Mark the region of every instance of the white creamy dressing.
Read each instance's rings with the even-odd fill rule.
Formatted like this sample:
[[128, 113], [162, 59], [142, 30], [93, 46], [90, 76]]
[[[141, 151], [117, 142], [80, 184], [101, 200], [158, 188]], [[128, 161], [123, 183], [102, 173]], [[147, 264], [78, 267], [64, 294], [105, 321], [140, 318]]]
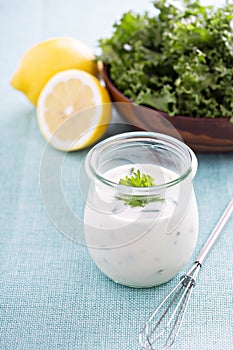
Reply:
[[[84, 218], [86, 243], [93, 259], [102, 272], [115, 281], [125, 285], [136, 287], [147, 287], [156, 285], [166, 282], [181, 270], [190, 258], [196, 244], [198, 227], [198, 216], [196, 202], [192, 187], [192, 181], [189, 179], [164, 190], [159, 196], [165, 199], [147, 204], [143, 207], [131, 207], [120, 199], [120, 189], [111, 188], [98, 182], [92, 184], [89, 193], [86, 205]], [[141, 164], [134, 167], [135, 171], [139, 168], [141, 172], [152, 176], [156, 185], [167, 183], [178, 178], [176, 173], [163, 167], [151, 164]], [[104, 172], [104, 177], [116, 183], [131, 172], [132, 165], [123, 165]]]

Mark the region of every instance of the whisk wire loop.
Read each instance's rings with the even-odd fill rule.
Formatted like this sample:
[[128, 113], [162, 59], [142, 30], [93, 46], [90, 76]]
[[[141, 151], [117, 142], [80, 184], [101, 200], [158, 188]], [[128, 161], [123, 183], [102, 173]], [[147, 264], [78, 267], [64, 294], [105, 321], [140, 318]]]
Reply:
[[[150, 350], [157, 350], [154, 346], [160, 340], [163, 344], [162, 350], [166, 350], [172, 346], [178, 334], [183, 321], [183, 319], [191, 294], [192, 288], [195, 284], [195, 281], [200, 268], [200, 263], [195, 263], [194, 265], [188, 273], [188, 274], [182, 276], [179, 283], [173, 289], [164, 300], [157, 308], [149, 319], [140, 333], [139, 338], [140, 344], [143, 349]], [[156, 317], [163, 308], [165, 308], [161, 316], [162, 317]], [[165, 325], [160, 331], [159, 327], [164, 321]], [[165, 337], [164, 342], [163, 341], [163, 336]]]

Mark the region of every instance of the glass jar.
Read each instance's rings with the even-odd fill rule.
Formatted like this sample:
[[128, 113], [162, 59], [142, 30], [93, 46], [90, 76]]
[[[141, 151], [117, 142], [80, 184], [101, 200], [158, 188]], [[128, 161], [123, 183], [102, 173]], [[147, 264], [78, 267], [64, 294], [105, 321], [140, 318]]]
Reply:
[[[84, 227], [86, 243], [91, 256], [99, 269], [111, 279], [121, 284], [133, 287], [149, 287], [161, 284], [169, 280], [183, 268], [190, 258], [196, 245], [198, 232], [198, 212], [192, 181], [196, 173], [197, 167], [197, 158], [190, 148], [180, 141], [172, 137], [158, 133], [144, 132], [130, 132], [111, 137], [99, 143], [89, 151], [85, 161], [85, 168], [91, 181], [84, 214]], [[154, 179], [150, 187], [136, 187], [119, 184], [120, 179], [137, 175], [139, 170], [141, 174], [149, 175]]]

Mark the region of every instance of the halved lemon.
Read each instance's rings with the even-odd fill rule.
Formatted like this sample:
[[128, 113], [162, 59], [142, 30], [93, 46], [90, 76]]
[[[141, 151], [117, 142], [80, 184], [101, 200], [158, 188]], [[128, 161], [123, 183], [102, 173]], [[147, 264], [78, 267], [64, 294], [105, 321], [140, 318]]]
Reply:
[[49, 80], [43, 89], [39, 97], [37, 107], [37, 114], [38, 124], [41, 132], [44, 137], [51, 145], [57, 149], [65, 151], [72, 151], [84, 148], [96, 142], [102, 137], [108, 126], [111, 119], [111, 101], [107, 90], [101, 84], [97, 78], [88, 73], [81, 70], [72, 70], [63, 71], [56, 74]]

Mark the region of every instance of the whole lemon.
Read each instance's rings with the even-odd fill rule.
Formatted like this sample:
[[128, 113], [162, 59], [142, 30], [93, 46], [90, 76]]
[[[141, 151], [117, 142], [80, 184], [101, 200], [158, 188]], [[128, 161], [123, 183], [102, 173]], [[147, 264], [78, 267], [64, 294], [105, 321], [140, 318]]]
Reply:
[[90, 48], [80, 41], [74, 38], [68, 37], [59, 37], [46, 40], [41, 42], [29, 49], [23, 56], [16, 71], [12, 77], [11, 84], [14, 88], [24, 93], [29, 100], [35, 105], [37, 104], [38, 98], [43, 88], [49, 79], [58, 72], [69, 69], [78, 69], [83, 70], [93, 75], [97, 75], [97, 66], [94, 60], [94, 56]]

